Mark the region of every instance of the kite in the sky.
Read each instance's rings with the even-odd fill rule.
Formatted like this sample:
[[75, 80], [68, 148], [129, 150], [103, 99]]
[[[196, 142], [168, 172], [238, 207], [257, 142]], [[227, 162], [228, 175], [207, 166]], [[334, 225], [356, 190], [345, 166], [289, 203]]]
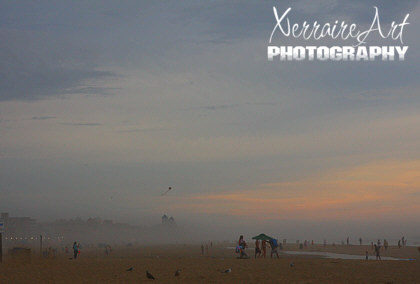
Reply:
[[161, 194], [161, 196], [163, 196], [167, 194], [168, 192], [172, 190], [172, 187], [169, 187], [168, 190]]

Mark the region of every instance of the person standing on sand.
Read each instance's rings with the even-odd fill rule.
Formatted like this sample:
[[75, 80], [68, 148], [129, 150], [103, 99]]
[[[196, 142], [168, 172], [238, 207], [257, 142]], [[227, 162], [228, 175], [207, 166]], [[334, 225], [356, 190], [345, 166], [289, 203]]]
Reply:
[[279, 258], [278, 251], [277, 252], [278, 247], [277, 240], [275, 239], [271, 239], [269, 242], [269, 243], [271, 247], [271, 252], [270, 257], [273, 258], [273, 254], [276, 254], [277, 256], [277, 258]]
[[204, 254], [204, 246], [202, 243], [201, 248], [201, 252], [203, 256]]
[[255, 258], [256, 258], [258, 254], [259, 258], [261, 256], [260, 241], [257, 239], [255, 242]]
[[73, 245], [74, 259], [76, 259], [78, 255], [79, 249], [79, 248], [76, 241], [75, 241]]
[[245, 250], [247, 246], [247, 245], [244, 239], [243, 235], [241, 235], [239, 239], [238, 244], [240, 248], [240, 258], [248, 258], [248, 256], [245, 251]]
[[360, 236], [359, 240], [359, 244], [362, 245], [362, 238]]
[[375, 246], [376, 260], [381, 260], [380, 253], [380, 245], [376, 245], [375, 243], [374, 248]]
[[265, 260], [266, 256], [266, 240], [262, 240], [262, 251], [263, 257]]

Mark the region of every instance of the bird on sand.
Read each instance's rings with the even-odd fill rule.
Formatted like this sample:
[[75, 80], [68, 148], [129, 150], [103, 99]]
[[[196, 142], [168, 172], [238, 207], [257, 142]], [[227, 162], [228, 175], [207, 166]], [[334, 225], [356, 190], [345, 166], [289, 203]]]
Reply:
[[148, 271], [146, 271], [146, 275], [148, 279], [150, 279], [155, 280], [155, 277]]
[[130, 272], [134, 270], [134, 267], [131, 267], [129, 268], [125, 271], [130, 271]]
[[175, 271], [175, 276], [179, 276], [181, 271], [180, 269], [179, 269]]
[[230, 268], [228, 269], [227, 269], [221, 273], [230, 273], [231, 272], [231, 268]]
[[294, 262], [290, 263], [290, 267], [294, 267], [294, 263], [292, 263]]

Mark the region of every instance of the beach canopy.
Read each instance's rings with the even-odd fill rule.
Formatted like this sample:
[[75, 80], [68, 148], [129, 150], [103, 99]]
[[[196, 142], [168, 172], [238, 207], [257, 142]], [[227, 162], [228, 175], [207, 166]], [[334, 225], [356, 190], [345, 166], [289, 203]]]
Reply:
[[251, 238], [253, 239], [258, 240], [268, 240], [268, 241], [272, 239], [275, 239], [265, 234], [262, 233], [257, 236]]

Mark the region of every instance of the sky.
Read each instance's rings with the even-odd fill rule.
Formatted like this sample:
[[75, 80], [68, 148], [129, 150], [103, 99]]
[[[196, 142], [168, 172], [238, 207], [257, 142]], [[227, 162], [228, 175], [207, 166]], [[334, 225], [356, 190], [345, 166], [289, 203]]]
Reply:
[[[138, 225], [158, 223], [163, 214], [174, 216], [178, 223], [204, 227], [210, 232], [215, 228], [250, 232], [287, 230], [290, 236], [337, 234], [337, 228], [352, 233], [420, 236], [418, 216], [420, 212], [420, 98], [419, 94], [420, 32], [420, 1], [376, 1], [315, 0], [311, 1], [120, 1], [3, 1], [0, 15], [0, 209], [14, 216], [30, 216], [42, 221], [67, 218], [99, 216]], [[275, 23], [273, 5], [281, 12], [291, 6], [290, 19], [296, 22], [329, 22], [347, 20], [367, 29], [374, 17], [374, 6], [378, 7], [382, 25], [388, 28], [392, 21], [402, 21], [406, 13], [410, 14], [403, 36], [404, 44], [409, 46], [405, 61], [373, 62], [267, 61], [267, 45]], [[276, 44], [310, 45], [315, 42], [288, 39], [276, 34]], [[382, 40], [372, 37], [368, 45], [401, 45], [400, 41]], [[331, 45], [331, 40], [323, 39], [316, 44]], [[353, 45], [351, 41], [336, 41], [340, 45]], [[170, 185], [172, 189], [166, 196], [160, 196]]]

